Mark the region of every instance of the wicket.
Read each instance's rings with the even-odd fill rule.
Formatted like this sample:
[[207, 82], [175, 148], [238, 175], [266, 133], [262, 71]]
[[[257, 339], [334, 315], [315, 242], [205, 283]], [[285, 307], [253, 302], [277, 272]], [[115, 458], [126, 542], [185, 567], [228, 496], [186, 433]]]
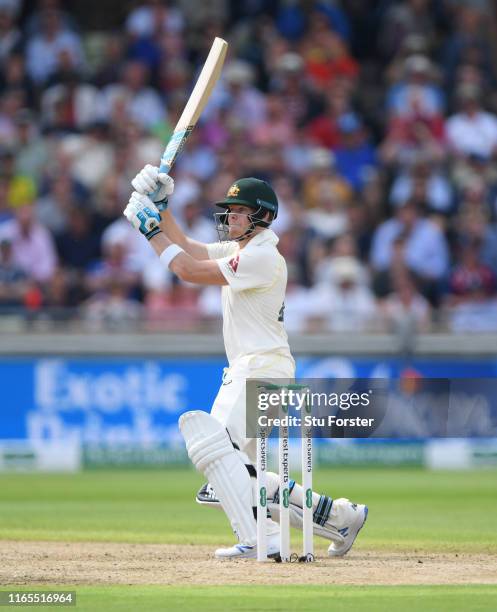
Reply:
[[[290, 551], [290, 491], [289, 487], [290, 479], [289, 454], [289, 428], [285, 425], [280, 425], [279, 430], [278, 454], [279, 494], [280, 552], [281, 562], [289, 562], [294, 559]], [[314, 560], [313, 541], [312, 471], [312, 426], [306, 426], [302, 417], [301, 436], [301, 462], [303, 497], [302, 501], [303, 521], [303, 553], [301, 557], [297, 557], [299, 561], [309, 562]], [[261, 562], [267, 561], [267, 524], [268, 510], [267, 487], [267, 468], [269, 447], [268, 442], [269, 433], [266, 428], [260, 427], [258, 431], [257, 446], [257, 560]], [[260, 386], [265, 390], [291, 389], [307, 391], [307, 385], [274, 385]], [[311, 413], [311, 407], [307, 399], [303, 409], [307, 415]], [[283, 402], [280, 408], [283, 416], [288, 414], [288, 406]]]

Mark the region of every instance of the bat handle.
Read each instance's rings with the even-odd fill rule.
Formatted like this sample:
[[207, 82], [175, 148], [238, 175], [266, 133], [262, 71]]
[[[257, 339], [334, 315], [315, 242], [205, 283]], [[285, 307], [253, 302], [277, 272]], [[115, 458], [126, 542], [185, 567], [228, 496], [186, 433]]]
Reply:
[[165, 160], [161, 160], [159, 171], [161, 173], [169, 173], [171, 166], [168, 164], [163, 161]]
[[[170, 167], [170, 165], [161, 160], [161, 162], [159, 168], [159, 173], [169, 173]], [[148, 193], [148, 197], [154, 201], [157, 199], [160, 188], [159, 186], [155, 191]]]

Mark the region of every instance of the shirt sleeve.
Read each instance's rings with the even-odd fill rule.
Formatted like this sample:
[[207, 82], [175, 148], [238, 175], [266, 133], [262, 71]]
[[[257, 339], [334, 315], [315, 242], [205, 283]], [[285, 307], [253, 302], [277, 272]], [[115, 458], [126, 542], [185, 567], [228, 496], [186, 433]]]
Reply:
[[276, 276], [277, 269], [279, 262], [275, 253], [270, 253], [263, 249], [258, 249], [257, 252], [248, 252], [240, 251], [234, 254], [217, 260], [218, 265], [230, 288], [235, 291], [267, 287], [271, 286]]
[[219, 259], [235, 255], [238, 250], [238, 246], [236, 242], [232, 241], [226, 242], [218, 242], [206, 244], [207, 249], [208, 253], [209, 259]]

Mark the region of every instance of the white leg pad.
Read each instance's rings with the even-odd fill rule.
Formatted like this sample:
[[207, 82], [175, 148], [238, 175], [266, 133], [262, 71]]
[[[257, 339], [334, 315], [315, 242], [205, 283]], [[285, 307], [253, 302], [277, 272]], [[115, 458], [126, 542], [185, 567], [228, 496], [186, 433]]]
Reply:
[[236, 535], [241, 543], [249, 545], [256, 545], [256, 523], [252, 509], [252, 485], [250, 476], [239, 454], [234, 448], [224, 427], [217, 420], [207, 413], [202, 411], [191, 411], [182, 415], [179, 420], [179, 428], [185, 440], [188, 454], [195, 467], [204, 474], [213, 487]]

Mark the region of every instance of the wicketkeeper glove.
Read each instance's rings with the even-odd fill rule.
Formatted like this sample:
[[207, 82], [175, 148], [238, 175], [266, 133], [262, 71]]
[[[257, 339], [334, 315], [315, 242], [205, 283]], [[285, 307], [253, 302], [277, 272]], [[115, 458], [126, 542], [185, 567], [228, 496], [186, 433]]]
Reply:
[[159, 211], [165, 210], [168, 205], [168, 197], [174, 192], [174, 179], [165, 173], [160, 173], [159, 168], [148, 164], [135, 176], [131, 183], [134, 189], [140, 194], [147, 195], [154, 203]]
[[161, 232], [159, 225], [161, 219], [160, 214], [155, 204], [147, 196], [134, 191], [131, 196], [129, 201], [123, 213], [130, 223], [149, 240], [154, 236]]

